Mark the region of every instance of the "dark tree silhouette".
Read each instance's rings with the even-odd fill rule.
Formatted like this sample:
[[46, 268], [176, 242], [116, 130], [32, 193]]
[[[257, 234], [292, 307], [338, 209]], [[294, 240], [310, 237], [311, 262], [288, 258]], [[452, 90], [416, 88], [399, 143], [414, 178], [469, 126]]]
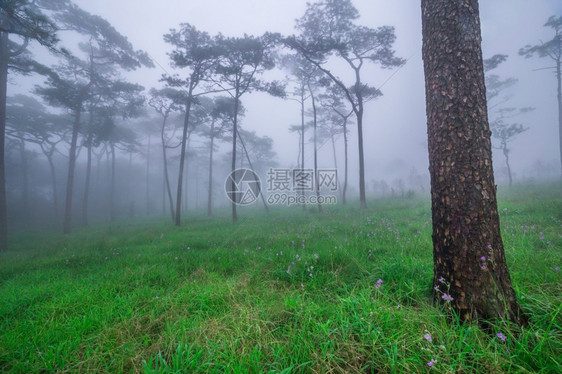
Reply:
[[[58, 29], [52, 19], [47, 16], [45, 10], [56, 13], [64, 9], [69, 3], [65, 0], [40, 0], [34, 1], [26, 0], [0, 1], [0, 252], [7, 250], [7, 239], [8, 235], [7, 224], [8, 220], [7, 211], [5, 165], [5, 144], [7, 87], [9, 71], [26, 73], [36, 68], [38, 64], [32, 60], [26, 49], [30, 40], [34, 40], [54, 51], [58, 40], [56, 33]], [[13, 41], [14, 38], [20, 41]]]
[[490, 131], [487, 116], [486, 94], [482, 56], [478, 0], [422, 0], [423, 54], [426, 94], [426, 103], [431, 184], [433, 229], [434, 295], [438, 302], [450, 304], [461, 320], [487, 320], [504, 318], [518, 323], [524, 321], [508, 272], [500, 230], [492, 163]]

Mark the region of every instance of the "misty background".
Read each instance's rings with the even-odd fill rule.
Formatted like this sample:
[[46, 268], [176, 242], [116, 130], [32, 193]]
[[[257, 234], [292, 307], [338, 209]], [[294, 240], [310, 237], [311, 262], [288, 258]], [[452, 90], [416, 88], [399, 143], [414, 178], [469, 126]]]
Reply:
[[[116, 125], [131, 139], [132, 147], [120, 146], [115, 151], [115, 207], [110, 207], [111, 154], [102, 144], [95, 149], [92, 160], [91, 190], [89, 216], [92, 221], [170, 213], [163, 181], [161, 145], [159, 135], [162, 118], [148, 105], [149, 90], [163, 88], [162, 75], [176, 72], [170, 65], [171, 45], [163, 41], [163, 35], [187, 22], [202, 31], [233, 37], [277, 32], [287, 36], [296, 33], [294, 21], [304, 14], [307, 4], [301, 0], [223, 0], [193, 1], [169, 0], [158, 2], [139, 0], [74, 0], [76, 4], [86, 11], [104, 18], [129, 40], [135, 49], [146, 51], [155, 66], [121, 74], [129, 81], [143, 86], [146, 99], [143, 116], [117, 121]], [[383, 95], [365, 106], [364, 131], [367, 197], [411, 194], [429, 195], [429, 184], [423, 68], [421, 57], [421, 18], [419, 2], [408, 0], [387, 1], [353, 0], [360, 14], [359, 24], [371, 27], [390, 25], [396, 28], [395, 55], [408, 61], [402, 66], [390, 70], [367, 65], [362, 74], [363, 81], [381, 90]], [[562, 2], [555, 0], [480, 1], [484, 58], [503, 53], [509, 57], [492, 72], [503, 79], [514, 78], [518, 80], [501, 93], [511, 108], [535, 108], [515, 119], [528, 129], [509, 143], [511, 167], [515, 183], [557, 178], [560, 174], [555, 76], [549, 59], [526, 58], [517, 54], [521, 47], [552, 39], [552, 30], [543, 26], [549, 16], [562, 14]], [[68, 140], [62, 138], [53, 157], [58, 188], [56, 209], [54, 209], [50, 167], [39, 145], [7, 137], [7, 170], [9, 217], [12, 225], [51, 224], [60, 221], [63, 210], [68, 158]], [[298, 168], [299, 134], [288, 129], [300, 123], [300, 103], [256, 92], [243, 96], [244, 115], [239, 122], [247, 137], [255, 140], [249, 154], [265, 185], [267, 168]], [[203, 211], [207, 205], [208, 139], [195, 134], [190, 140], [187, 161], [186, 189], [183, 210]], [[224, 193], [224, 182], [230, 170], [229, 141], [218, 141], [215, 156], [214, 184], [212, 190], [214, 207], [226, 206], [228, 202]], [[9, 104], [17, 102], [18, 95], [33, 96], [34, 86], [43, 84], [44, 77], [11, 75], [8, 88]], [[349, 195], [352, 203], [358, 192], [357, 132], [353, 122], [349, 127]], [[83, 146], [78, 153], [75, 186], [74, 216], [79, 224], [85, 177], [86, 153]], [[319, 149], [319, 168], [334, 168], [334, 155], [330, 139], [324, 139]], [[497, 184], [508, 184], [507, 171], [501, 150], [494, 149], [494, 167]], [[176, 186], [179, 158], [177, 149], [168, 149], [170, 184]], [[44, 64], [56, 63], [56, 57], [34, 44], [30, 48], [34, 58]], [[61, 45], [71, 50], [85, 38], [61, 31]], [[341, 134], [335, 137], [336, 156], [341, 182], [343, 159], [343, 140]], [[311, 132], [306, 134], [305, 167], [313, 167]], [[265, 75], [269, 79], [283, 80], [289, 74], [285, 68], [277, 67]], [[172, 115], [168, 122], [182, 126], [183, 119], [181, 112]], [[48, 112], [63, 113], [35, 96]], [[240, 167], [249, 167], [243, 156], [239, 156]], [[24, 109], [33, 107], [24, 103]]]

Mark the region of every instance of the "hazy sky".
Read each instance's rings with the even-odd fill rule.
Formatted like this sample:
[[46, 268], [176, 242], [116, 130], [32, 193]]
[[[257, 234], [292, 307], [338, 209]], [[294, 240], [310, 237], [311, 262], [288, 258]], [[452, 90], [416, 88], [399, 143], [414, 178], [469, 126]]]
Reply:
[[[397, 166], [405, 176], [413, 166], [421, 172], [427, 172], [426, 127], [423, 70], [421, 55], [421, 25], [420, 2], [412, 0], [353, 0], [361, 15], [359, 23], [368, 26], [392, 25], [396, 27], [397, 41], [395, 45], [398, 56], [408, 59], [408, 63], [389, 79], [394, 71], [375, 69], [366, 70], [364, 81], [381, 89], [385, 96], [368, 104], [365, 115], [365, 133], [367, 180], [383, 177], [383, 173], [396, 172]], [[106, 18], [118, 31], [127, 36], [136, 49], [143, 49], [161, 66], [131, 76], [147, 88], [161, 86], [158, 80], [163, 73], [171, 71], [166, 53], [170, 51], [170, 46], [163, 42], [162, 35], [184, 21], [212, 34], [221, 33], [228, 36], [239, 36], [245, 33], [256, 35], [269, 31], [293, 34], [294, 21], [304, 13], [306, 2], [299, 0], [74, 0], [83, 9]], [[512, 144], [513, 168], [519, 173], [525, 172], [538, 159], [549, 161], [558, 160], [556, 94], [556, 83], [553, 74], [548, 70], [533, 71], [538, 68], [552, 65], [551, 61], [535, 59], [527, 60], [517, 55], [518, 49], [527, 44], [549, 39], [552, 35], [543, 25], [551, 14], [562, 15], [562, 2], [558, 0], [482, 0], [481, 5], [484, 57], [499, 53], [508, 54], [510, 59], [495, 72], [504, 77], [517, 77], [520, 81], [511, 91], [513, 105], [536, 107], [536, 111], [519, 120], [531, 129]], [[242, 127], [274, 138], [281, 166], [294, 166], [296, 155], [297, 135], [288, 133], [288, 126], [299, 123], [299, 105], [295, 102], [268, 97], [262, 94], [254, 94], [242, 98], [248, 111]], [[323, 148], [325, 166], [331, 166], [331, 147], [327, 145]], [[352, 160], [356, 160], [356, 132], [354, 128], [349, 139], [353, 145]]]

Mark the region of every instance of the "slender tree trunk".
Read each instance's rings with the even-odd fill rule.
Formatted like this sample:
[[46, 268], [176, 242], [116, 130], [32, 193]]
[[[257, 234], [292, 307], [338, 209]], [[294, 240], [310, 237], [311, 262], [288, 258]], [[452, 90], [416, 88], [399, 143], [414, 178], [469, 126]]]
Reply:
[[183, 129], [181, 145], [180, 160], [178, 179], [177, 193], [176, 198], [175, 221], [176, 226], [181, 226], [182, 195], [182, 190], [184, 167], [185, 160], [186, 154], [187, 136], [189, 123], [189, 119], [192, 103], [193, 98], [193, 94], [194, 84], [192, 79], [190, 83], [186, 105], [186, 110]]
[[[233, 173], [236, 169], [236, 162], [237, 142], [237, 138], [238, 128], [237, 123], [238, 119], [239, 99], [239, 89], [237, 84], [236, 90], [234, 106], [233, 131], [232, 135], [233, 139], [232, 149], [231, 172]], [[237, 204], [233, 201], [231, 206], [232, 214], [232, 219], [234, 223], [238, 220], [237, 211]], [[236, 189], [234, 178], [231, 178], [231, 191], [235, 191]]]
[[483, 321], [504, 318], [516, 322], [522, 322], [524, 318], [511, 283], [506, 263], [500, 229], [492, 164], [491, 141], [488, 121], [481, 44], [478, 0], [422, 0], [423, 54], [425, 78], [432, 202], [434, 275], [435, 299], [442, 303], [450, 302], [462, 321], [479, 319]]
[[348, 183], [348, 147], [347, 128], [346, 119], [344, 123], [343, 129], [344, 139], [344, 176], [343, 197], [343, 203], [345, 206], [346, 202], [346, 195]]
[[151, 139], [151, 135], [149, 132], [148, 138], [147, 155], [146, 176], [146, 213], [148, 217], [150, 214], [150, 157]]
[[364, 111], [363, 98], [361, 92], [361, 83], [359, 69], [357, 68], [355, 69], [356, 77], [356, 97], [358, 102], [357, 105], [356, 115], [357, 119], [358, 135], [359, 164], [359, 182], [360, 202], [360, 206], [363, 210], [367, 208], [366, 198], [365, 179], [364, 149], [363, 146], [363, 115]]
[[[161, 135], [162, 145], [163, 161], [164, 183], [164, 196], [167, 191], [172, 221], [174, 221], [175, 217], [174, 207], [172, 194], [170, 184], [168, 170], [167, 156], [166, 147], [164, 136], [164, 126], [163, 124]], [[165, 198], [163, 195], [163, 214], [167, 213], [166, 212], [165, 203]]]
[[[184, 195], [183, 204], [183, 211], [187, 213], [188, 207], [188, 200], [189, 184], [188, 186], [189, 177], [188, 179], [189, 173], [189, 159], [186, 159], [185, 163], [184, 172], [184, 184], [183, 191]], [[191, 132], [188, 132], [187, 141], [186, 155], [188, 155], [190, 150]]]
[[[330, 135], [332, 147], [334, 163], [334, 166], [337, 174], [338, 174], [338, 170], [337, 157], [336, 152], [335, 139], [333, 131], [331, 131]], [[338, 190], [340, 194], [340, 198], [341, 196], [341, 185], [338, 178], [337, 180], [336, 178], [338, 185]]]
[[511, 188], [512, 184], [512, 175], [510, 166], [509, 161], [509, 151], [506, 144], [503, 144], [502, 146], [502, 150], [504, 155], [507, 169], [509, 182], [509, 185]]
[[560, 65], [561, 62], [559, 57], [556, 63], [556, 79], [558, 83], [558, 89], [557, 93], [558, 103], [558, 134], [560, 150], [560, 176], [562, 179], [562, 73]]
[[83, 199], [82, 206], [82, 224], [87, 227], [88, 223], [88, 208], [89, 198], [90, 184], [91, 174], [92, 152], [92, 147], [93, 135], [91, 132], [88, 136], [87, 145], [87, 155], [86, 174], [86, 178], [85, 182]]
[[208, 217], [212, 216], [212, 191], [213, 183], [212, 185], [213, 173], [213, 164], [214, 142], [214, 127], [215, 123], [214, 119], [211, 123], [210, 138], [210, 143], [209, 166], [208, 185], [207, 208], [207, 215]]
[[318, 171], [317, 148], [317, 111], [315, 99], [310, 83], [308, 87], [309, 89], [312, 104], [313, 114], [313, 129], [314, 135], [313, 133], [314, 143], [314, 168], [315, 190], [317, 199], [318, 211], [322, 213], [322, 205], [320, 202], [320, 189]]
[[22, 181], [22, 208], [24, 219], [25, 224], [28, 225], [29, 213], [29, 183], [28, 162], [26, 152], [25, 142], [23, 139], [23, 134], [20, 134], [20, 142], [19, 146], [20, 150], [21, 165]]
[[55, 217], [55, 221], [58, 226], [60, 219], [58, 204], [58, 192], [55, 167], [53, 159], [53, 155], [56, 148], [52, 145], [52, 149], [45, 153], [46, 154], [49, 165], [51, 178], [52, 180], [53, 204], [53, 210]]
[[76, 157], [77, 142], [80, 125], [81, 108], [77, 108], [75, 111], [73, 125], [72, 135], [69, 153], [69, 164], [67, 182], [66, 188], [65, 211], [63, 226], [63, 231], [66, 235], [71, 232], [72, 216], [73, 185], [75, 171]]
[[[305, 107], [304, 103], [305, 101], [304, 86], [301, 89], [301, 131], [302, 135], [301, 140], [301, 168], [304, 172], [305, 165], [304, 160], [305, 162]], [[302, 206], [303, 210], [306, 210], [305, 193], [305, 189], [303, 188], [301, 189], [302, 199]]]
[[116, 218], [115, 201], [115, 158], [116, 160], [115, 153], [115, 147], [113, 143], [110, 143], [111, 157], [111, 167], [110, 190], [110, 222], [114, 222]]
[[8, 39], [8, 33], [0, 32], [0, 252], [7, 251], [7, 238], [8, 234], [7, 223], [7, 204], [6, 189], [5, 166], [5, 140], [6, 118], [6, 106], [7, 94], [8, 72], [9, 54]]
[[[249, 156], [249, 153], [246, 146], [244, 141], [240, 133], [240, 132], [237, 133], [238, 137], [239, 137], [242, 148], [241, 152], [243, 151], [246, 156], [250, 169], [255, 170]], [[269, 212], [269, 208], [266, 201], [263, 193], [259, 193], [266, 212]], [[243, 157], [240, 158], [243, 159]]]

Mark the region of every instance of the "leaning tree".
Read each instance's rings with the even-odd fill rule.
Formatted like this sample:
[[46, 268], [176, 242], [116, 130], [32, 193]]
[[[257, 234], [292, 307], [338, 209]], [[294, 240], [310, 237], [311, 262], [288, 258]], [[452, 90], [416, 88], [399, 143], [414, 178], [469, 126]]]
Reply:
[[425, 77], [428, 142], [430, 165], [433, 231], [434, 285], [434, 295], [438, 302], [449, 303], [463, 321], [480, 319], [485, 320], [503, 318], [516, 322], [525, 321], [508, 273], [501, 235], [493, 172], [490, 132], [487, 115], [486, 94], [482, 56], [478, 0], [422, 0], [423, 56]]

